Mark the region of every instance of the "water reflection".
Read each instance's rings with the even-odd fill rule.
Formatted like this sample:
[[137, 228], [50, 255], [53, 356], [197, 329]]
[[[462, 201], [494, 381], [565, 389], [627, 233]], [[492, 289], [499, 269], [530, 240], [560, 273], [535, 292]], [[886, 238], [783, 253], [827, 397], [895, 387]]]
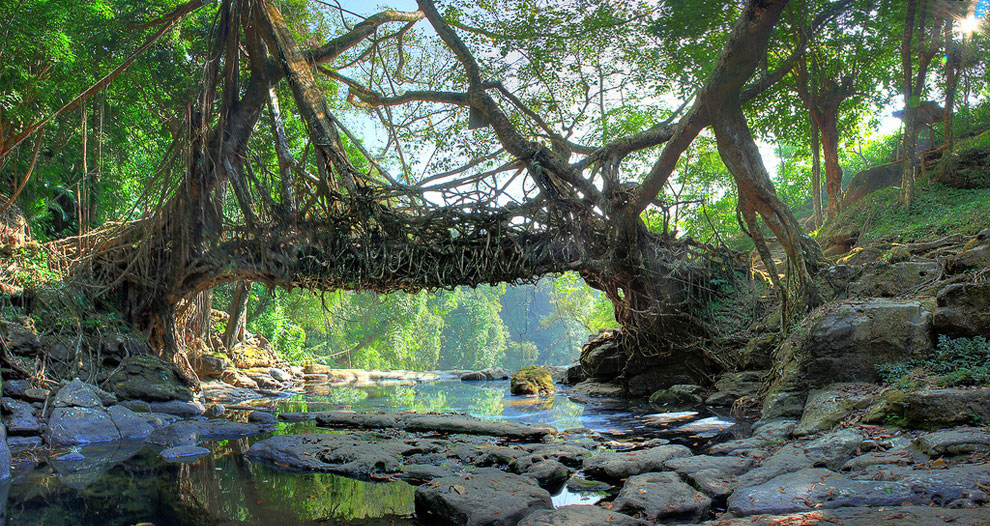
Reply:
[[8, 524], [55, 525], [131, 525], [144, 522], [156, 525], [221, 524], [281, 525], [336, 524], [412, 524], [414, 486], [401, 482], [368, 482], [327, 474], [291, 473], [248, 462], [242, 454], [257, 438], [206, 444], [214, 453], [192, 464], [164, 464], [154, 448], [126, 446], [112, 450], [104, 446], [85, 447], [79, 450], [85, 459], [72, 466], [60, 461], [50, 461], [48, 465], [18, 478], [11, 487], [4, 515]]

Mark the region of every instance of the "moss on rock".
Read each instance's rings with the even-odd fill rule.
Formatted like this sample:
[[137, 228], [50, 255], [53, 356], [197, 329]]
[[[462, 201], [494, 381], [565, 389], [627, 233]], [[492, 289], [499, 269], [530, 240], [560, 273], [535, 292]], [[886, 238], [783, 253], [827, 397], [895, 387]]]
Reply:
[[523, 368], [513, 375], [510, 382], [510, 392], [515, 395], [548, 395], [554, 393], [554, 385], [550, 371], [545, 368], [537, 366], [528, 366]]

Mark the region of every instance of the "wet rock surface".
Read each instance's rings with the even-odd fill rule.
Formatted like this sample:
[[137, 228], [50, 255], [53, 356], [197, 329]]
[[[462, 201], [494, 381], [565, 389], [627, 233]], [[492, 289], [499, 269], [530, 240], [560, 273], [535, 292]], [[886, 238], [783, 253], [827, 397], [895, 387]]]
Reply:
[[519, 526], [597, 526], [605, 524], [612, 526], [647, 526], [651, 523], [620, 513], [604, 509], [598, 506], [580, 505], [570, 505], [551, 510], [541, 510], [532, 512], [519, 522]]
[[515, 526], [525, 517], [536, 510], [553, 508], [549, 493], [535, 484], [531, 479], [493, 469], [488, 469], [463, 477], [446, 477], [418, 487], [415, 494], [416, 517], [427, 524], [485, 526]]
[[630, 452], [605, 452], [589, 458], [584, 462], [584, 471], [590, 478], [606, 481], [612, 481], [626, 478], [643, 473], [662, 470], [665, 462], [671, 459], [691, 456], [691, 452], [687, 447], [679, 445], [667, 445], [643, 450]]
[[631, 477], [626, 482], [613, 504], [612, 510], [629, 515], [650, 517], [657, 521], [686, 520], [698, 520], [706, 515], [711, 505], [711, 499], [682, 481], [678, 475], [673, 473], [648, 473]]

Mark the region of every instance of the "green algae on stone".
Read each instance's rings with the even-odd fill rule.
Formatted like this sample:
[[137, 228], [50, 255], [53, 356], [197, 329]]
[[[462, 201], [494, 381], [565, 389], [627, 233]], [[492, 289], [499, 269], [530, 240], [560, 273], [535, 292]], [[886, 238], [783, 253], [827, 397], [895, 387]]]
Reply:
[[512, 376], [510, 383], [510, 392], [515, 395], [548, 395], [554, 393], [554, 386], [551, 374], [546, 368], [535, 366], [528, 366], [521, 369]]

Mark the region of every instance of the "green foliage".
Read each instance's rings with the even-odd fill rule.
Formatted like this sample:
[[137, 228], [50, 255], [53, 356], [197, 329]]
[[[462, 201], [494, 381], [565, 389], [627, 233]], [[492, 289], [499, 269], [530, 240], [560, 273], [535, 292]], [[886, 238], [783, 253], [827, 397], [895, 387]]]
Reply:
[[990, 226], [990, 189], [956, 189], [926, 181], [916, 185], [911, 210], [906, 210], [898, 204], [899, 189], [895, 187], [886, 188], [873, 193], [841, 212], [835, 221], [830, 222], [818, 234], [818, 238], [827, 240], [836, 237], [857, 238], [861, 235], [866, 239], [901, 243], [938, 238], [953, 233], [973, 235]]
[[990, 341], [982, 337], [952, 339], [941, 334], [936, 350], [930, 357], [922, 360], [914, 359], [904, 362], [882, 364], [877, 366], [878, 373], [884, 381], [902, 389], [906, 389], [928, 384], [932, 384], [942, 387], [967, 386], [990, 386]]

